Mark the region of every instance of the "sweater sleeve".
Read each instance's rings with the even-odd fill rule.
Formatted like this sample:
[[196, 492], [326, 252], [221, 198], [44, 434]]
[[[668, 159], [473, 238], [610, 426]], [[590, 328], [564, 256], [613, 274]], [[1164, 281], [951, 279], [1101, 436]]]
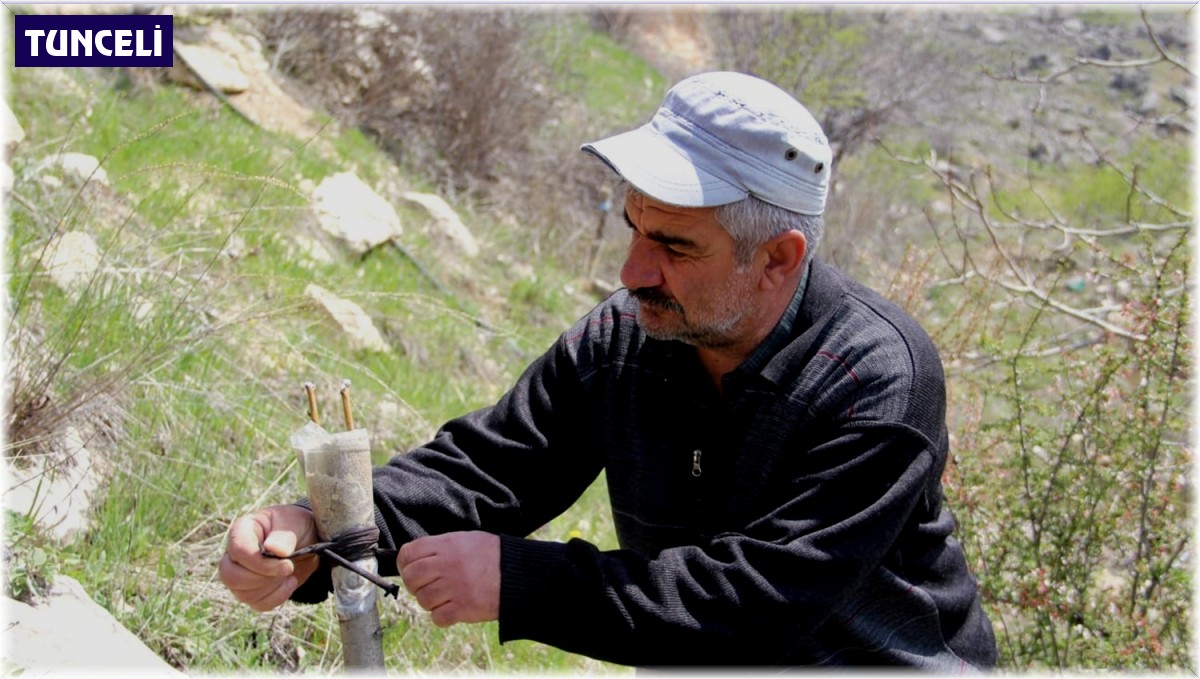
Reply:
[[588, 412], [578, 368], [577, 337], [569, 331], [528, 367], [513, 387], [494, 405], [450, 421], [441, 428], [432, 441], [405, 454], [394, 456], [387, 464], [374, 470], [375, 505], [396, 545], [419, 536], [479, 528], [497, 534], [525, 536], [568, 508], [598, 475], [603, 462], [589, 433], [595, 426]]
[[[530, 365], [515, 384], [496, 404], [467, 414], [445, 424], [427, 444], [393, 457], [387, 464], [373, 469], [375, 519], [380, 531], [379, 550], [388, 556], [412, 538], [466, 530], [486, 530], [492, 533], [525, 536], [567, 509], [598, 475], [603, 461], [588, 443], [598, 437], [588, 435], [589, 427], [577, 366], [580, 330], [566, 332], [553, 346]], [[330, 592], [329, 564], [323, 561], [321, 569], [291, 596], [297, 602], [319, 602]], [[396, 560], [381, 557], [379, 567], [381, 575], [397, 576]], [[586, 317], [576, 328], [588, 326]]]

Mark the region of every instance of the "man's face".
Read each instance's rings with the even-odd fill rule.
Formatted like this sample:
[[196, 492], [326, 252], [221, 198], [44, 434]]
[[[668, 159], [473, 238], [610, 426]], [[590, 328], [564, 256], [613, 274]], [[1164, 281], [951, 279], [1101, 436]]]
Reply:
[[757, 276], [753, 265], [742, 269], [735, 264], [733, 239], [715, 218], [715, 208], [684, 208], [671, 206], [633, 192], [626, 197], [625, 211], [632, 238], [628, 255], [621, 273], [621, 281], [639, 302], [638, 322], [649, 336], [662, 340], [676, 340], [707, 348], [719, 348], [738, 343], [746, 333], [746, 322], [756, 305]]

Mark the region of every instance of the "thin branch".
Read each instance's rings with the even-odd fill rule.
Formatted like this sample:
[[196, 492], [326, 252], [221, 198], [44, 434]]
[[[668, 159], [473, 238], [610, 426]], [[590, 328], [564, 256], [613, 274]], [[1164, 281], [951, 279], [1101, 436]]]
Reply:
[[1012, 224], [996, 223], [995, 227], [999, 229], [1024, 228], [1038, 230], [1054, 230], [1070, 236], [1102, 238], [1125, 236], [1149, 232], [1165, 232], [1181, 230], [1190, 230], [1194, 224], [1190, 222], [1176, 222], [1164, 224], [1156, 224], [1131, 221], [1125, 226], [1108, 229], [1102, 229], [1067, 227], [1057, 223], [1031, 220], [1025, 220], [1015, 219]]
[[1143, 6], [1140, 10], [1141, 19], [1147, 30], [1150, 39], [1158, 52], [1163, 59], [1192, 76], [1196, 75], [1190, 69], [1187, 64], [1168, 52], [1162, 44], [1149, 21], [1146, 9]]
[[1117, 69], [1132, 68], [1140, 68], [1160, 63], [1166, 60], [1161, 54], [1159, 57], [1146, 59], [1118, 61], [1095, 59], [1084, 57], [1075, 57], [1074, 59], [1077, 64]]
[[990, 79], [1000, 82], [1015, 82], [1021, 84], [1026, 84], [1041, 85], [1050, 84], [1067, 75], [1077, 70], [1082, 64], [1077, 63], [1068, 66], [1062, 69], [1043, 76], [1038, 76], [1030, 77], [1019, 74], [1014, 68], [1007, 75], [999, 75], [992, 73], [989, 69], [984, 69], [983, 74]]
[[934, 281], [926, 286], [930, 289], [937, 289], [945, 287], [961, 285], [974, 278], [981, 275], [975, 270], [970, 270], [957, 277]]
[[31, 215], [40, 221], [46, 222], [46, 217], [38, 208], [16, 191], [10, 191], [8, 195], [19, 205], [26, 209]]
[[1119, 166], [1103, 151], [1094, 143], [1085, 130], [1080, 130], [1081, 136], [1091, 149], [1103, 163], [1118, 173], [1129, 186], [1152, 202], [1176, 215], [1190, 220], [1193, 215], [1189, 212], [1172, 204], [1152, 192], [1137, 184], [1136, 176], [1132, 175]]
[[[1162, 408], [1157, 426], [1153, 428], [1154, 444], [1149, 453], [1149, 469], [1142, 481], [1136, 554], [1132, 562], [1133, 576], [1130, 594], [1130, 615], [1135, 612], [1138, 601], [1137, 590], [1141, 573], [1137, 565], [1150, 557], [1153, 528], [1150, 524], [1150, 508], [1162, 451], [1164, 436], [1172, 404], [1169, 391], [1179, 374], [1177, 366], [1187, 328], [1186, 314], [1181, 311], [1176, 314], [1171, 347], [1171, 358], [1166, 371], [1162, 400]], [[1164, 260], [1164, 264], [1184, 246], [1187, 238], [1182, 236]], [[1155, 284], [1157, 291], [1161, 292], [1165, 271], [1159, 266], [1159, 274]], [[1150, 412], [1150, 394], [1147, 393], [1143, 407], [1146, 413]], [[1148, 606], [1143, 599], [1142, 604], [1144, 613]], [[1148, 373], [1154, 368], [1150, 363]]]
[[[970, 366], [969, 371], [978, 371], [1000, 362], [1005, 362], [1021, 358], [1046, 358], [1101, 344], [1107, 339], [1103, 333], [1085, 337], [1072, 343], [1055, 346], [1039, 350], [1024, 350], [1005, 355], [995, 355], [986, 357], [980, 362]], [[978, 355], [967, 357], [975, 359]]]

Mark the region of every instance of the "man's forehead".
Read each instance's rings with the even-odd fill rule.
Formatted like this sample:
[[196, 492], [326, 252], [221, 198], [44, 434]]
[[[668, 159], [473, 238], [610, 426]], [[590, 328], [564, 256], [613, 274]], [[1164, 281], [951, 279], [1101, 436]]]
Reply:
[[708, 251], [714, 248], [722, 249], [726, 243], [732, 245], [732, 238], [715, 216], [716, 208], [688, 208], [669, 205], [637, 193], [632, 192], [627, 195], [625, 217], [630, 227], [655, 241], [671, 245]]

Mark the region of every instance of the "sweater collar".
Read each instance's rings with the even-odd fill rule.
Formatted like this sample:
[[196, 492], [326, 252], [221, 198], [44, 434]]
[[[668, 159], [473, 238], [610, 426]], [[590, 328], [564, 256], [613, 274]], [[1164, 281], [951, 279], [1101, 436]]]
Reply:
[[728, 381], [731, 377], [739, 384], [748, 385], [755, 375], [776, 386], [786, 382], [795, 367], [794, 357], [805, 354], [827, 323], [829, 317], [836, 312], [846, 291], [846, 279], [838, 270], [815, 258], [811, 262], [788, 308], [778, 325], [747, 361], [726, 376], [726, 385], [731, 386]]
[[814, 260], [810, 260], [787, 307], [775, 327], [747, 359], [723, 378], [724, 384], [729, 385], [730, 381], [743, 382], [764, 369], [775, 355], [788, 345], [791, 339], [800, 314]]

